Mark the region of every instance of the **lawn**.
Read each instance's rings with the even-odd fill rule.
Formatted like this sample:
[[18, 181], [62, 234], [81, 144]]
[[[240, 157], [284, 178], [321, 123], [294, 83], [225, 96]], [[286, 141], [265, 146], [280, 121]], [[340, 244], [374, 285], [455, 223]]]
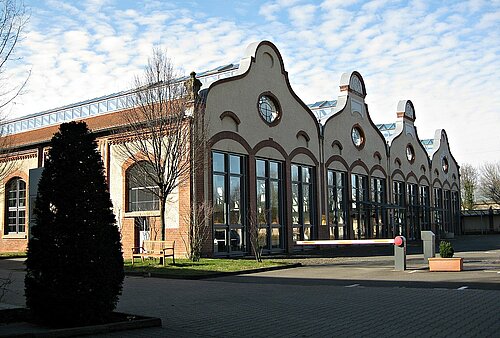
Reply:
[[27, 256], [26, 252], [0, 252], [0, 258], [10, 258], [21, 257], [25, 257]]
[[203, 258], [198, 262], [193, 262], [187, 259], [176, 259], [176, 264], [173, 265], [171, 259], [167, 258], [167, 264], [164, 268], [159, 262], [159, 260], [147, 259], [143, 263], [136, 260], [133, 267], [130, 260], [125, 260], [125, 272], [144, 274], [149, 273], [174, 278], [187, 278], [194, 277], [202, 278], [205, 276], [209, 276], [220, 273], [236, 273], [260, 269], [268, 269], [291, 266], [291, 264], [283, 262], [278, 262], [270, 260], [265, 260], [261, 263], [251, 259], [213, 259]]

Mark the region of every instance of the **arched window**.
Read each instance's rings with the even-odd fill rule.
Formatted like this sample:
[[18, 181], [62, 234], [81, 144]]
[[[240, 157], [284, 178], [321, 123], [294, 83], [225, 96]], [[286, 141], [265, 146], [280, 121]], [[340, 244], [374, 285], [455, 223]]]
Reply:
[[4, 232], [6, 234], [25, 233], [26, 213], [26, 184], [21, 178], [13, 178], [6, 184], [6, 204], [5, 208], [6, 212], [6, 220], [5, 222], [6, 226]]
[[158, 199], [159, 189], [152, 178], [154, 171], [151, 164], [145, 161], [141, 161], [131, 166], [126, 173], [126, 180], [128, 196], [127, 211], [131, 212], [134, 211], [142, 211], [159, 210], [159, 197]]

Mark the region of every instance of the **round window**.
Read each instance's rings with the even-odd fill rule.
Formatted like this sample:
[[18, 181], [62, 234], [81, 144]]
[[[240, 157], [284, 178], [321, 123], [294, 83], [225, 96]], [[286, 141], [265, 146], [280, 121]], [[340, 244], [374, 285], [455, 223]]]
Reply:
[[442, 167], [444, 172], [447, 173], [449, 168], [449, 166], [448, 161], [446, 157], [443, 157], [442, 162]]
[[413, 145], [408, 145], [406, 149], [406, 155], [407, 159], [410, 163], [414, 163], [413, 162], [415, 158], [415, 154], [414, 149], [412, 146]]
[[263, 119], [269, 124], [275, 122], [279, 115], [278, 106], [275, 101], [274, 99], [269, 96], [265, 95], [263, 95], [259, 98], [258, 109], [260, 114]]
[[359, 126], [354, 126], [352, 129], [351, 137], [354, 144], [357, 148], [361, 148], [364, 145], [365, 139], [363, 131]]

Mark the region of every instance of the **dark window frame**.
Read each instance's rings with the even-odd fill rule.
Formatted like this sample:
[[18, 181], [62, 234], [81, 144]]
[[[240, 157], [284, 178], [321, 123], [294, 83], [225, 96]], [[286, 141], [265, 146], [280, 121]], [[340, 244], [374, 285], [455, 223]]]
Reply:
[[153, 166], [148, 161], [139, 161], [127, 168], [125, 176], [126, 182], [126, 212], [158, 211], [160, 209], [159, 192], [159, 187], [155, 185], [153, 181], [139, 166]]
[[[264, 241], [263, 252], [267, 253], [274, 252], [283, 252], [286, 247], [286, 233], [284, 203], [285, 167], [284, 162], [270, 159], [260, 158], [256, 158], [255, 162], [256, 166], [256, 179], [257, 223], [260, 238], [263, 232], [265, 237]], [[271, 185], [277, 183], [278, 187], [277, 216], [279, 219], [279, 223], [272, 223], [271, 196]], [[264, 205], [264, 213], [259, 212], [259, 193], [259, 183], [264, 182], [264, 194], [265, 198]], [[278, 246], [273, 246], [273, 240], [272, 235], [274, 229], [278, 229], [279, 233]], [[277, 177], [271, 177], [271, 164], [277, 164], [278, 171], [277, 173]], [[264, 176], [259, 175], [258, 165], [259, 161], [264, 162]], [[260, 221], [263, 215], [264, 222]]]
[[[14, 234], [22, 234], [26, 233], [26, 223], [27, 219], [26, 214], [27, 210], [26, 206], [27, 202], [27, 186], [25, 181], [19, 177], [15, 177], [10, 179], [5, 186], [5, 212], [4, 233], [5, 235]], [[13, 193], [13, 199], [11, 197]]]
[[[248, 250], [247, 245], [247, 198], [246, 194], [247, 188], [247, 156], [245, 155], [214, 150], [211, 152], [212, 160], [212, 168], [211, 172], [212, 178], [212, 205], [214, 205], [215, 199], [215, 181], [214, 177], [218, 176], [223, 178], [224, 185], [221, 198], [223, 210], [222, 209], [223, 222], [215, 222], [215, 211], [212, 215], [212, 221], [214, 246], [213, 251], [216, 256], [241, 256]], [[232, 198], [231, 194], [231, 190], [234, 180], [232, 179], [239, 179], [239, 219], [240, 223], [232, 222], [234, 211], [231, 207]], [[214, 155], [223, 155], [223, 170], [214, 170]], [[231, 158], [238, 158], [239, 162], [239, 172], [232, 171], [231, 162]]]
[[[292, 236], [294, 241], [299, 240], [309, 240], [315, 238], [316, 225], [315, 218], [316, 220], [315, 185], [315, 176], [314, 167], [302, 164], [292, 163], [291, 168], [292, 201], [292, 209], [293, 207], [293, 190], [295, 186], [297, 188], [298, 208], [298, 217], [297, 222], [294, 222], [293, 211], [292, 212]], [[309, 192], [308, 202], [309, 206], [309, 223], [305, 223], [304, 203], [305, 199], [304, 192], [306, 186]], [[309, 182], [304, 181], [304, 170], [309, 170]], [[294, 181], [294, 166], [297, 170], [297, 179]], [[309, 233], [309, 238], [306, 238], [306, 233]]]
[[[328, 215], [329, 215], [328, 219], [330, 231], [329, 232], [330, 239], [348, 239], [348, 214], [347, 181], [347, 174], [346, 172], [329, 169], [327, 171], [327, 185]], [[341, 218], [344, 222], [338, 222]], [[337, 184], [340, 180], [341, 185]], [[330, 181], [330, 174], [332, 179]]]

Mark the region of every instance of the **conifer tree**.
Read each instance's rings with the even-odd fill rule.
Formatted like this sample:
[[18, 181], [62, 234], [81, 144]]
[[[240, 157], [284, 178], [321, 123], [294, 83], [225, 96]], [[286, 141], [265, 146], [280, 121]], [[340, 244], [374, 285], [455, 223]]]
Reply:
[[83, 122], [63, 123], [51, 141], [51, 146], [39, 184], [34, 213], [36, 222], [31, 231], [32, 237], [28, 243], [27, 273], [25, 279], [25, 291], [27, 306], [38, 320], [53, 325], [75, 325], [105, 321], [115, 308], [121, 291], [124, 276], [120, 237], [112, 210], [112, 206], [104, 175], [103, 163], [94, 137]]

